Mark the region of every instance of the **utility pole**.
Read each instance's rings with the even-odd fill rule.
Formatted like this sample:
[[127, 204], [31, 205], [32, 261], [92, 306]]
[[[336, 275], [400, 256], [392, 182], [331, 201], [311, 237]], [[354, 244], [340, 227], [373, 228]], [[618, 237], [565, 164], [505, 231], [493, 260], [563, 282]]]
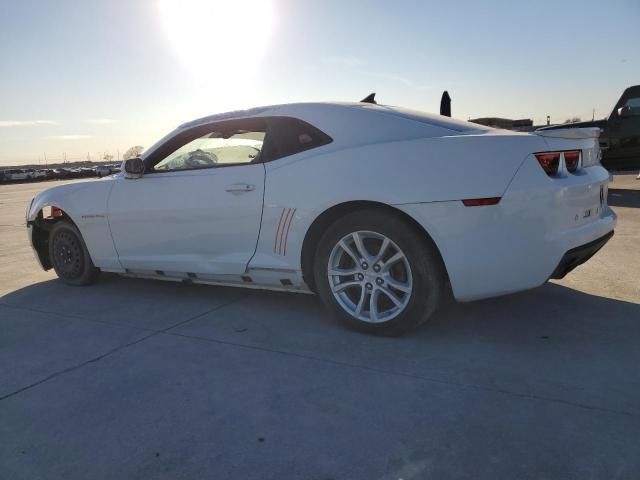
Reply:
[[592, 119], [593, 122], [595, 119], [595, 108], [593, 108]]
[[546, 118], [547, 122], [547, 125], [550, 125], [550, 117], [548, 114]]

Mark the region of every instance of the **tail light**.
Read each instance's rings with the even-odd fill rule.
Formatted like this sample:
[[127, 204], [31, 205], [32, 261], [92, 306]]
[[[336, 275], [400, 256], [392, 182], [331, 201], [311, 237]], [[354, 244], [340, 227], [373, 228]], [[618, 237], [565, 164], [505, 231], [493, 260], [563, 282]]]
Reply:
[[574, 173], [576, 172], [578, 167], [580, 156], [580, 151], [570, 151], [568, 152], [564, 152], [564, 155], [566, 167], [569, 172]]
[[552, 176], [556, 175], [558, 171], [559, 167], [561, 154], [558, 151], [553, 153], [539, 153], [535, 155], [540, 165], [543, 169], [547, 175]]
[[561, 156], [564, 156], [564, 163], [567, 171], [574, 174], [578, 168], [580, 160], [581, 152], [580, 150], [573, 150], [575, 151], [555, 152], [548, 152], [536, 153], [535, 156], [543, 170], [550, 176], [554, 176], [559, 172]]

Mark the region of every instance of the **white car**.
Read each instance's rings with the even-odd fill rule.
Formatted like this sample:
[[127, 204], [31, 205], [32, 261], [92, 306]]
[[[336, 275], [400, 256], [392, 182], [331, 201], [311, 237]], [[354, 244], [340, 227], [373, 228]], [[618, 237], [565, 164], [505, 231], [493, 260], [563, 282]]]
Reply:
[[46, 171], [44, 170], [38, 169], [40, 170], [32, 169], [28, 169], [26, 170], [27, 178], [30, 179], [42, 179], [46, 177]]
[[22, 169], [9, 169], [4, 171], [4, 175], [7, 180], [10, 181], [14, 181], [25, 180], [29, 178], [29, 177], [26, 171]]
[[112, 172], [111, 167], [107, 165], [100, 165], [94, 168], [97, 176], [100, 177], [106, 176], [111, 174]]
[[497, 130], [436, 115], [370, 103], [312, 103], [272, 106], [211, 116], [183, 124], [139, 157], [123, 162], [122, 174], [98, 181], [78, 182], [49, 189], [35, 197], [27, 212], [28, 229], [36, 255], [45, 269], [54, 268], [59, 277], [71, 286], [92, 283], [101, 270], [135, 277], [318, 293], [330, 310], [348, 325], [371, 333], [400, 334], [427, 320], [450, 292], [459, 302], [480, 299], [537, 287], [551, 278], [560, 278], [594, 254], [613, 234], [617, 216], [607, 205], [608, 172], [599, 164], [598, 129], [556, 130], [529, 134]]

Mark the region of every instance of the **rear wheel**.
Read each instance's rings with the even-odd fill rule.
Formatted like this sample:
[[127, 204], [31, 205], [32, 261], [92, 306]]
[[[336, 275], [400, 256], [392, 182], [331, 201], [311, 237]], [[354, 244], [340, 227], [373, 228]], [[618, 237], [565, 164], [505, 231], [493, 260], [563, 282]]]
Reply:
[[376, 209], [368, 209], [350, 213], [337, 221], [328, 229], [320, 240], [316, 256], [314, 272], [318, 292], [333, 314], [349, 327], [362, 331], [387, 335], [400, 335], [413, 329], [427, 320], [436, 310], [440, 304], [445, 290], [446, 275], [439, 255], [431, 241], [398, 216], [392, 213]]
[[74, 225], [66, 221], [60, 221], [52, 227], [49, 239], [49, 255], [55, 271], [58, 276], [64, 283], [75, 286], [86, 285], [94, 283], [97, 279], [100, 271], [94, 265], [89, 255], [88, 251], [80, 233]]

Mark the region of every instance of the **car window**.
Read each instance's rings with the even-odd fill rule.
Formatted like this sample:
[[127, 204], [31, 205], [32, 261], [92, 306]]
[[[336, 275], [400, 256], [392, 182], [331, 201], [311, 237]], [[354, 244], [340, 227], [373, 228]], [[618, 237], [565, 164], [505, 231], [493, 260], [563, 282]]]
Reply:
[[159, 172], [211, 168], [219, 166], [255, 163], [258, 159], [264, 142], [265, 132], [235, 130], [231, 132], [209, 132], [183, 145], [155, 165], [154, 170]]
[[288, 117], [271, 117], [268, 121], [269, 144], [265, 146], [264, 159], [268, 161], [288, 156], [322, 146], [332, 142], [331, 138], [323, 132], [309, 124], [301, 120]]
[[640, 116], [640, 97], [632, 97], [627, 100], [624, 106], [625, 109], [629, 108], [629, 114], [635, 116]]

